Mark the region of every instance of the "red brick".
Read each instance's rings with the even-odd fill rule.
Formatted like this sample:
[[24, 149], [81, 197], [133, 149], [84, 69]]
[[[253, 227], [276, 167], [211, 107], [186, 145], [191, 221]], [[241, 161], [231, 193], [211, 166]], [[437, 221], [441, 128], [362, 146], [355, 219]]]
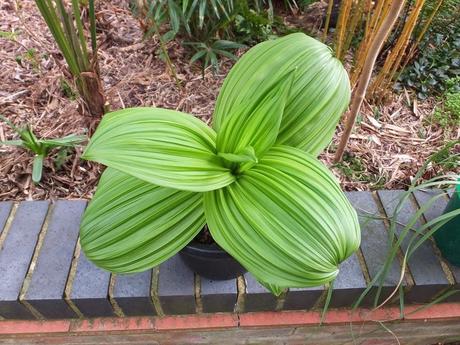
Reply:
[[418, 308], [420, 308], [420, 305], [412, 305], [405, 308], [405, 319], [416, 320], [428, 319], [449, 318], [460, 318], [460, 303], [444, 303], [440, 304], [436, 304], [419, 311], [415, 313], [409, 314], [414, 311]]
[[71, 321], [67, 320], [43, 321], [32, 321], [10, 320], [0, 321], [0, 334], [19, 334], [42, 333], [55, 333], [68, 332], [70, 327]]
[[75, 321], [71, 324], [70, 328], [70, 332], [80, 333], [81, 332], [92, 332], [125, 331], [152, 330], [154, 330], [155, 326], [155, 319], [151, 317], [125, 317], [123, 318], [101, 318], [86, 320], [81, 320]]
[[240, 314], [240, 327], [278, 326], [289, 325], [308, 325], [319, 324], [321, 316], [319, 312], [311, 311], [287, 311], [283, 312], [259, 312]]
[[188, 316], [167, 316], [156, 320], [155, 328], [160, 331], [163, 330], [196, 329], [206, 329], [227, 328], [238, 327], [238, 318], [236, 314], [226, 313], [217, 313], [215, 314], [187, 315]]

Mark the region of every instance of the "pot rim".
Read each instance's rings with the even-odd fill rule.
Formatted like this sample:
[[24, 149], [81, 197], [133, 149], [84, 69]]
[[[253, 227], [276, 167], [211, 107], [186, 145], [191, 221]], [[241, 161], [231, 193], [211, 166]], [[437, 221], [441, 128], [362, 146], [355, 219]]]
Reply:
[[187, 244], [181, 251], [181, 252], [186, 254], [203, 256], [205, 257], [224, 258], [233, 257], [215, 243], [207, 244], [199, 242], [195, 240], [193, 240]]

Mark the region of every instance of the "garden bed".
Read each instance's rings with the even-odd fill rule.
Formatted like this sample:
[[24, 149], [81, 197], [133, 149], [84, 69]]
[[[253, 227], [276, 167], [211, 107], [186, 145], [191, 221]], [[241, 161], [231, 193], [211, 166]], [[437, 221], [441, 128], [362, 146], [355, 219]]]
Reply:
[[[166, 66], [155, 54], [159, 47], [158, 42], [154, 39], [144, 41], [138, 23], [131, 15], [126, 1], [114, 1], [109, 3], [103, 2], [97, 10], [100, 65], [108, 102], [112, 110], [135, 106], [156, 106], [188, 112], [209, 123], [218, 91], [226, 74], [232, 65], [231, 61], [222, 59], [220, 72], [216, 74], [209, 67], [202, 78], [201, 66], [188, 64], [189, 54], [176, 42], [170, 43], [168, 49], [183, 86], [179, 89], [168, 73]], [[59, 137], [69, 134], [84, 134], [87, 130], [88, 119], [81, 115], [81, 110], [68, 83], [63, 82], [62, 72], [68, 76], [64, 62], [32, 0], [21, 1], [19, 9], [16, 2], [8, 0], [1, 5], [0, 14], [3, 18], [0, 31], [15, 32], [13, 39], [1, 38], [0, 113], [17, 125], [30, 124], [39, 137]], [[430, 125], [428, 121], [434, 109], [435, 98], [421, 102], [408, 92], [392, 96], [388, 104], [377, 106], [365, 104], [350, 142], [344, 162], [332, 168], [346, 190], [363, 190], [405, 188], [428, 156], [441, 149], [446, 141], [460, 138], [460, 129], [447, 133], [435, 125]], [[31, 181], [32, 159], [30, 154], [20, 149], [2, 146], [0, 150], [0, 200], [45, 200], [61, 198], [91, 198], [102, 169], [99, 165], [80, 160], [81, 148], [70, 153], [67, 161], [58, 169], [53, 162], [53, 157], [46, 160], [43, 180], [35, 186]], [[331, 168], [335, 147], [342, 132], [339, 127], [333, 142], [321, 158]], [[433, 164], [426, 173], [425, 178], [452, 170], [450, 166]], [[0, 140], [13, 139], [13, 133], [4, 123], [0, 123]]]

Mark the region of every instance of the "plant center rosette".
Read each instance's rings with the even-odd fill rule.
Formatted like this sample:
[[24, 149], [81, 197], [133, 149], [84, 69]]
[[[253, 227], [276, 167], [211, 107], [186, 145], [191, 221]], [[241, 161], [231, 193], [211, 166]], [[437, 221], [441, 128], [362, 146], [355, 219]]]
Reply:
[[159, 108], [134, 108], [111, 112], [104, 117], [84, 153], [84, 158], [96, 161], [108, 166], [101, 179], [97, 190], [85, 213], [81, 228], [81, 245], [87, 257], [97, 265], [111, 272], [124, 273], [139, 272], [153, 267], [168, 259], [190, 242], [207, 223], [213, 239], [276, 295], [286, 288], [316, 286], [330, 282], [337, 276], [339, 264], [353, 253], [360, 245], [360, 231], [355, 211], [347, 200], [334, 176], [316, 157], [330, 141], [340, 117], [349, 103], [350, 91], [347, 73], [327, 46], [303, 34], [297, 33], [276, 40], [264, 42], [250, 49], [231, 70], [218, 97], [212, 128], [191, 115]]

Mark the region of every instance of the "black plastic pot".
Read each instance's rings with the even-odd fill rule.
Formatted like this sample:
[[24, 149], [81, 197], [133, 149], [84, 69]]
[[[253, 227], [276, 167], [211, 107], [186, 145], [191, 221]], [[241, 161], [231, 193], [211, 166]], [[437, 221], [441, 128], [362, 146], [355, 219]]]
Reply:
[[180, 257], [189, 268], [202, 277], [214, 280], [226, 280], [233, 279], [245, 273], [246, 271], [237, 261], [215, 243], [211, 244], [204, 244], [193, 241], [180, 251]]

